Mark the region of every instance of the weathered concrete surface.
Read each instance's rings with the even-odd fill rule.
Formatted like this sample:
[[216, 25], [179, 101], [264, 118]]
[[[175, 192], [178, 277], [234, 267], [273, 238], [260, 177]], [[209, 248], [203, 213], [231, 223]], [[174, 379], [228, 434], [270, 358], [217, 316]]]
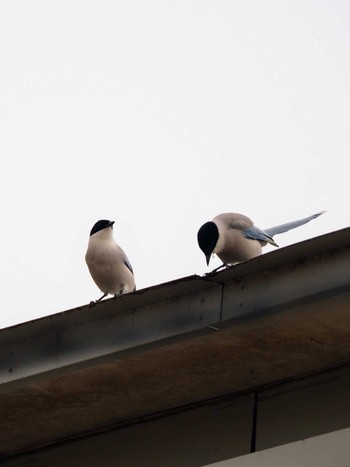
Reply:
[[259, 387], [350, 362], [350, 228], [271, 253], [203, 279], [195, 276], [141, 291], [137, 294], [109, 300], [93, 308], [83, 307], [0, 331], [0, 415], [2, 423], [0, 442], [0, 456], [54, 443], [60, 440], [133, 422], [171, 410], [181, 410], [185, 406], [234, 393], [238, 394]]

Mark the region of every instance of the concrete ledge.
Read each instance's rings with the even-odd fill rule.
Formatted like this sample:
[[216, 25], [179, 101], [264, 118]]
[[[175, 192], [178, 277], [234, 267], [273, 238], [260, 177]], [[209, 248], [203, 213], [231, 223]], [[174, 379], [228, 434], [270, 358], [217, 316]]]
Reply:
[[164, 411], [172, 410], [228, 394], [238, 394], [265, 385], [350, 362], [350, 228], [336, 232], [266, 254], [253, 260], [205, 277], [192, 276], [140, 291], [135, 294], [105, 301], [93, 308], [85, 306], [2, 330], [0, 334], [0, 414], [5, 430], [4, 441], [0, 447], [0, 456], [52, 443], [84, 433], [96, 431]]

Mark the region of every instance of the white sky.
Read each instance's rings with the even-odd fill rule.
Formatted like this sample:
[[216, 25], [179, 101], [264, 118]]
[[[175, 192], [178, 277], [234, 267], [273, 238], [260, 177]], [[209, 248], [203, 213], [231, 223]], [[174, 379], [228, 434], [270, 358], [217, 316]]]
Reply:
[[326, 210], [322, 217], [294, 231], [275, 238], [282, 246], [350, 226], [349, 194], [350, 112], [350, 3], [345, 0], [244, 1], [232, 0], [109, 0], [0, 0], [0, 90], [1, 218], [0, 279], [2, 287], [0, 328], [88, 303], [101, 295], [87, 271], [84, 258], [91, 226], [102, 217], [116, 221], [114, 235], [133, 265], [138, 289], [196, 273], [201, 275], [221, 263], [214, 259], [208, 269], [195, 237], [200, 225], [225, 211], [246, 213], [262, 229]]

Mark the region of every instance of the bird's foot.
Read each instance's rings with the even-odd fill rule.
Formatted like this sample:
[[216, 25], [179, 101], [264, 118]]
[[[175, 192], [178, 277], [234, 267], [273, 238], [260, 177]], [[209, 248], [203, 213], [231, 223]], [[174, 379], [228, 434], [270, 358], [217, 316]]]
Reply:
[[98, 303], [109, 294], [106, 293], [104, 294], [98, 299], [90, 302], [89, 305], [90, 308], [95, 306]]
[[118, 293], [114, 294], [114, 299], [116, 299], [121, 296], [121, 295], [125, 293], [125, 290], [123, 289], [121, 289]]
[[224, 263], [218, 267], [214, 269], [209, 273], [208, 274], [216, 273], [217, 272], [221, 270], [222, 269], [226, 269], [230, 266]]

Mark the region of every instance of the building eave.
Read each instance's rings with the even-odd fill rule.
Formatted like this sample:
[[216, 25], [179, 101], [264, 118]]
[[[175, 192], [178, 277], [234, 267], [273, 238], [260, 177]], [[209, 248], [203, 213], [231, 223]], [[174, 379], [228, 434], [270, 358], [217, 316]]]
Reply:
[[[8, 328], [0, 330], [0, 415], [8, 426], [0, 456], [56, 442], [63, 439], [170, 410], [229, 394], [234, 395], [286, 379], [350, 363], [350, 227], [280, 249], [222, 271], [202, 277], [195, 275], [145, 289], [119, 298], [106, 300], [91, 308], [87, 305]], [[37, 426], [45, 425], [45, 429], [32, 430], [33, 423]]]

